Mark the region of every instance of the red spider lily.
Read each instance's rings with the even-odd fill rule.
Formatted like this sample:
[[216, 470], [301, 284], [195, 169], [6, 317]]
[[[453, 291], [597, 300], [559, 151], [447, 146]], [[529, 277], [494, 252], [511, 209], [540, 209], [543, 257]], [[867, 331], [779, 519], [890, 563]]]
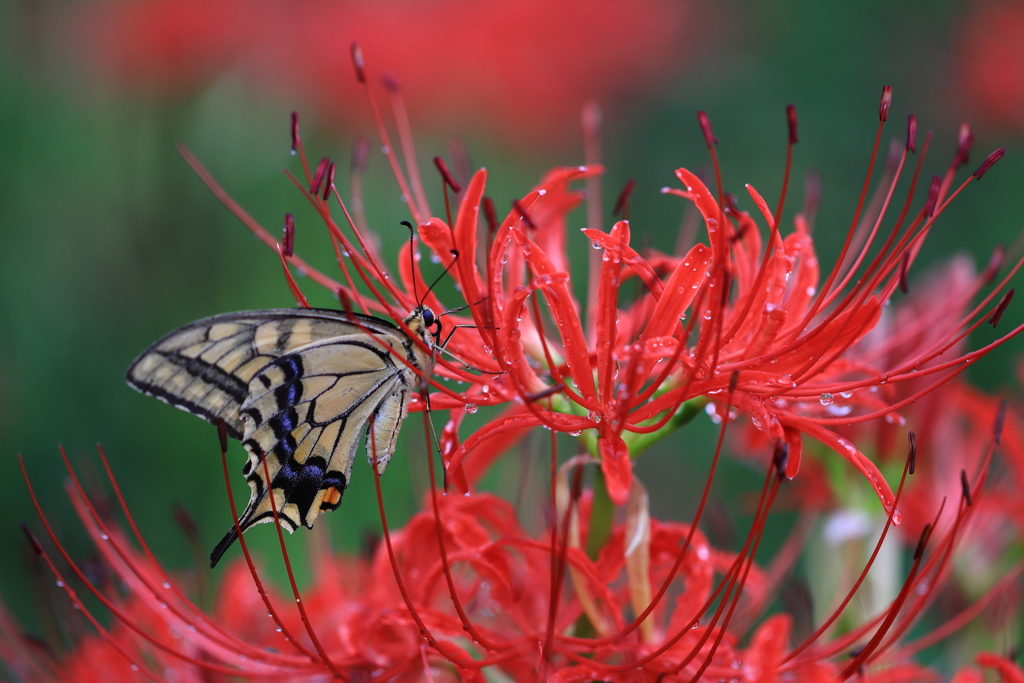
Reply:
[[[954, 196], [979, 177], [1003, 154], [1000, 149], [954, 191], [952, 181], [970, 142], [965, 140], [945, 175], [934, 177], [925, 204], [913, 214], [910, 208], [928, 144], [924, 145], [900, 214], [884, 243], [872, 254], [909, 153], [915, 149], [915, 120], [911, 117], [910, 136], [865, 210], [865, 198], [891, 96], [886, 88], [867, 180], [839, 259], [822, 286], [806, 214], [797, 214], [794, 233], [782, 238], [778, 226], [784, 195], [774, 213], [751, 185], [746, 188], [769, 228], [766, 248], [753, 216], [718, 198], [686, 168], [676, 171], [685, 188], [664, 190], [691, 201], [706, 222], [709, 244], [697, 244], [681, 256], [639, 254], [630, 245], [630, 222], [620, 221], [607, 233], [593, 227], [583, 231], [603, 253], [586, 308], [594, 317], [586, 326], [568, 283], [563, 213], [580, 200], [567, 183], [596, 173], [594, 166], [553, 170], [495, 230], [483, 274], [466, 260], [455, 275], [470, 300], [481, 299], [470, 311], [505, 375], [491, 385], [511, 383], [520, 398], [558, 389], [571, 404], [545, 409], [544, 403], [472, 435], [452, 458], [454, 464], [491, 434], [510, 427], [542, 424], [557, 431], [594, 430], [609, 495], [616, 504], [623, 504], [630, 489], [630, 457], [638, 455], [638, 445], [684, 420], [691, 399], [712, 400], [735, 382], [735, 406], [776, 442], [788, 446], [787, 476], [794, 477], [800, 466], [803, 434], [817, 439], [851, 462], [870, 482], [887, 510], [892, 510], [893, 493], [873, 462], [831, 427], [869, 421], [892, 413], [960, 374], [976, 358], [1022, 331], [1020, 326], [984, 348], [950, 358], [948, 352], [972, 330], [1005, 306], [998, 298], [1020, 262], [967, 315], [938, 321], [929, 330], [929, 342], [895, 363], [862, 362], [849, 350], [877, 325], [883, 307], [904, 279], [930, 229]], [[486, 174], [480, 170], [470, 183], [455, 225], [455, 244], [462, 253], [476, 253], [476, 222]], [[648, 290], [626, 308], [620, 303], [620, 283], [635, 275]], [[925, 386], [900, 400], [887, 400], [889, 387], [924, 378]], [[431, 233], [449, 234], [436, 218], [420, 230], [432, 247]], [[545, 322], [537, 300], [545, 298], [553, 325]], [[715, 152], [709, 122], [702, 118], [710, 151]], [[795, 113], [791, 113], [790, 149], [795, 139]], [[976, 293], [985, 283], [980, 279], [968, 289]]]
[[483, 122], [495, 129], [555, 142], [564, 138], [582, 103], [591, 98], [609, 100], [647, 88], [678, 69], [715, 22], [688, 2], [600, 0], [497, 0], [479, 5], [446, 0], [423, 3], [397, 0], [367, 4], [352, 0], [303, 3], [301, 7], [279, 0], [240, 3], [236, 0], [146, 0], [127, 3], [116, 0], [90, 4], [74, 14], [67, 27], [84, 57], [102, 76], [118, 84], [172, 95], [202, 86], [229, 70], [249, 77], [258, 92], [272, 88], [322, 114], [322, 120], [353, 122], [352, 102], [358, 95], [349, 81], [348, 45], [357, 38], [373, 55], [401, 75], [410, 106], [419, 116], [444, 125], [476, 126]]
[[[352, 46], [357, 79], [365, 87], [384, 147], [421, 239], [456, 282], [472, 317], [451, 319], [456, 326], [446, 350], [484, 374], [471, 373], [457, 363], [440, 359], [437, 375], [471, 383], [459, 394], [435, 380], [434, 408], [456, 408], [514, 402], [509, 414], [471, 435], [456, 448], [458, 416], [452, 417], [445, 454], [452, 482], [461, 490], [468, 484], [461, 462], [484, 441], [537, 426], [581, 436], [601, 462], [607, 494], [615, 505], [624, 505], [631, 489], [632, 461], [648, 443], [686, 422], [698, 408], [726, 390], [734, 390], [736, 408], [788, 452], [786, 476], [793, 478], [800, 468], [804, 435], [815, 438], [855, 465], [899, 524], [903, 513], [893, 509], [893, 493], [875, 463], [833, 427], [866, 422], [892, 414], [957, 376], [980, 356], [1024, 330], [1021, 325], [984, 348], [950, 357], [961, 340], [986, 320], [997, 322], [1013, 290], [998, 298], [1023, 261], [1019, 261], [967, 314], [937, 319], [928, 329], [928, 339], [899, 358], [859, 358], [853, 348], [878, 324], [884, 306], [905, 281], [926, 236], [953, 198], [1003, 156], [999, 149], [954, 190], [954, 174], [967, 158], [972, 138], [966, 133], [946, 174], [933, 178], [924, 204], [914, 213], [910, 210], [931, 137], [925, 140], [900, 212], [887, 236], [881, 231], [909, 155], [916, 151], [916, 118], [909, 118], [906, 144], [895, 150], [870, 202], [866, 201], [882, 132], [891, 103], [891, 89], [883, 90], [878, 129], [864, 187], [840, 256], [822, 285], [810, 231], [813, 214], [797, 213], [794, 232], [783, 238], [779, 229], [792, 150], [797, 138], [795, 108], [788, 108], [790, 130], [784, 190], [774, 211], [752, 186], [745, 187], [769, 229], [766, 244], [754, 218], [684, 168], [675, 172], [685, 187], [663, 191], [690, 200], [705, 222], [709, 244], [698, 243], [681, 255], [640, 254], [630, 247], [630, 221], [618, 221], [608, 233], [593, 225], [583, 231], [603, 255], [593, 266], [587, 306], [575, 302], [570, 284], [566, 215], [584, 199], [569, 183], [591, 179], [602, 170], [596, 165], [554, 169], [499, 223], [484, 196], [487, 172], [479, 169], [463, 188], [439, 162], [446, 205], [446, 219], [432, 218], [403, 106], [395, 106], [404, 171], [381, 119], [358, 47]], [[400, 322], [399, 308], [412, 310], [419, 290], [432, 310], [446, 310], [426, 286], [415, 255], [400, 253], [398, 263], [404, 292], [391, 281], [361, 230], [366, 218], [348, 210], [332, 184], [334, 164], [322, 159], [314, 175], [307, 163], [295, 119], [292, 139], [301, 156], [306, 183], [292, 179], [328, 225], [346, 285], [313, 271], [296, 256], [281, 256], [365, 311], [382, 310]], [[197, 172], [235, 213], [269, 245], [276, 242], [231, 200], [186, 152]], [[622, 282], [635, 275], [647, 290], [628, 306], [619, 300]], [[329, 199], [333, 191], [354, 237], [346, 238], [332, 217]], [[710, 121], [702, 112], [699, 118], [719, 178]], [[967, 302], [992, 279], [985, 273], [965, 289]], [[354, 270], [375, 296], [360, 296], [350, 270]], [[891, 388], [912, 382], [915, 391], [897, 398]], [[460, 203], [453, 221], [448, 190], [456, 191]], [[355, 164], [353, 188], [361, 188], [359, 164]], [[305, 302], [288, 274], [298, 302]], [[363, 204], [354, 189], [352, 206]]]
[[[835, 612], [807, 640], [791, 646], [791, 617], [772, 614], [741, 644], [750, 629], [732, 618], [743, 609], [759, 612], [770, 602], [768, 578], [753, 562], [773, 499], [785, 480], [782, 460], [769, 467], [751, 529], [739, 553], [717, 551], [692, 524], [651, 520], [642, 488], [635, 485], [626, 522], [615, 526], [593, 560], [580, 548], [591, 533], [592, 492], [581, 490], [579, 473], [589, 457], [569, 459], [551, 481], [555, 515], [547, 532], [536, 538], [521, 529], [513, 506], [489, 494], [443, 497], [434, 485], [426, 509], [395, 532], [388, 527], [378, 475], [376, 481], [384, 538], [369, 561], [316, 552], [314, 584], [301, 595], [292, 580], [294, 603], [263, 584], [241, 537], [246, 560], [230, 566], [218, 592], [214, 615], [206, 614], [187, 598], [182, 581], [163, 570], [139, 533], [101, 449], [100, 455], [131, 535], [124, 535], [106, 510], [89, 499], [68, 462], [70, 500], [114, 581], [95, 582], [64, 550], [33, 493], [46, 533], [71, 570], [62, 574], [51, 551], [30, 534], [30, 542], [73, 607], [74, 620], [85, 618], [98, 630], [61, 659], [27, 643], [14, 624], [0, 613], [0, 655], [24, 681], [322, 680], [481, 680], [488, 671], [519, 681], [633, 681], [717, 679], [825, 681], [858, 673], [868, 681], [933, 679], [934, 673], [909, 661], [908, 653], [944, 638], [978, 612], [974, 608], [914, 641], [902, 637], [934, 598], [950, 570], [953, 551], [987, 493], [985, 482], [995, 440], [990, 439], [977, 478], [967, 483], [943, 534], [929, 534], [943, 511], [924, 529], [902, 590], [882, 614], [839, 636], [821, 637], [845, 609], [863, 581], [874, 555]], [[1024, 675], [1011, 661], [984, 652], [977, 660], [1014, 682]], [[82, 596], [90, 593], [113, 614], [113, 623], [105, 628]], [[1004, 580], [979, 602], [982, 607], [1007, 587]], [[893, 522], [891, 512], [875, 553]]]

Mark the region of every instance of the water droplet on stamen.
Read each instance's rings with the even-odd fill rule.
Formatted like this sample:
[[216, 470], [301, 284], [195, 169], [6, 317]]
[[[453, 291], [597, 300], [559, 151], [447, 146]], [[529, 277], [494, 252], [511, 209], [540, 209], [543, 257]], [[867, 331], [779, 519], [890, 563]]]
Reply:
[[825, 392], [821, 394], [819, 398], [819, 402], [824, 406], [830, 406], [834, 401], [833, 394]]
[[475, 414], [478, 410], [478, 405], [471, 403], [467, 403], [465, 406], [465, 411], [470, 414]]

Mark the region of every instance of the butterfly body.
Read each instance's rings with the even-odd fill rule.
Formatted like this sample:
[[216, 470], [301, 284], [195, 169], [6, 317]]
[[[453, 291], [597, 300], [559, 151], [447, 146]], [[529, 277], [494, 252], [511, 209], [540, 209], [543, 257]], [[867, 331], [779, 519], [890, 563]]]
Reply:
[[[337, 508], [348, 483], [359, 442], [365, 432], [368, 459], [383, 473], [395, 449], [398, 430], [407, 414], [411, 396], [431, 370], [434, 338], [428, 330], [435, 317], [427, 308], [419, 307], [404, 322], [414, 336], [380, 318], [324, 309], [280, 309], [222, 314], [187, 324], [157, 341], [133, 363], [126, 376], [132, 388], [217, 424], [222, 420], [228, 435], [243, 442], [249, 457], [243, 470], [251, 489], [250, 502], [238, 520], [242, 532], [257, 523], [273, 521], [274, 510], [284, 528], [311, 527], [319, 514]], [[238, 535], [233, 525], [211, 555], [212, 567]]]

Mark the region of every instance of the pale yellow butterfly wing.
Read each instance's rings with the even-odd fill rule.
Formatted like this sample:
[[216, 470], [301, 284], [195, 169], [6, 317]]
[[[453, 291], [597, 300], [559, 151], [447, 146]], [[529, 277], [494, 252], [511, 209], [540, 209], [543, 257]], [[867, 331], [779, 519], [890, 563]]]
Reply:
[[[318, 514], [336, 508], [349, 481], [354, 457], [371, 415], [374, 419], [374, 440], [379, 471], [383, 471], [394, 451], [397, 432], [407, 412], [410, 390], [416, 390], [421, 372], [429, 372], [429, 355], [398, 327], [377, 318], [316, 309], [284, 309], [223, 314], [189, 324], [162, 338], [136, 360], [126, 375], [131, 387], [215, 423], [222, 419], [229, 435], [242, 441], [250, 456], [243, 471], [251, 487], [251, 498], [239, 521], [243, 531], [257, 523], [272, 521], [275, 508], [282, 525], [291, 531], [303, 525], [311, 528]], [[405, 321], [429, 347], [431, 340], [418, 310]], [[213, 566], [237, 536], [233, 525], [210, 557]], [[267, 483], [262, 458], [266, 453], [271, 485]]]

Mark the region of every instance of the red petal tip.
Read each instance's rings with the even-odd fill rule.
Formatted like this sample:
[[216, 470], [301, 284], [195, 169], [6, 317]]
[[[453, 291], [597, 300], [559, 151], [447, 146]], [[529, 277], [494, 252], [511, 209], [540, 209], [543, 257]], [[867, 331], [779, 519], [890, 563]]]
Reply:
[[911, 114], [908, 118], [908, 130], [907, 135], [906, 150], [913, 153], [916, 152], [916, 145], [917, 123], [915, 115]]
[[892, 100], [892, 90], [891, 86], [884, 86], [879, 109], [880, 122], [886, 122], [888, 113]]
[[366, 83], [366, 79], [364, 67], [365, 65], [361, 48], [357, 42], [353, 42], [351, 46], [351, 56], [356, 74], [357, 81], [360, 83]]
[[786, 108], [786, 112], [788, 128], [788, 144], [793, 145], [798, 143], [797, 126], [797, 112], [795, 106], [792, 104], [788, 104]]
[[710, 147], [719, 143], [713, 134], [709, 118], [705, 111], [702, 110], [697, 113], [699, 123], [707, 145]]
[[989, 155], [983, 163], [973, 174], [973, 175], [976, 180], [980, 180], [985, 173], [997, 162], [1002, 158], [1005, 152], [1004, 148], [999, 148]]

